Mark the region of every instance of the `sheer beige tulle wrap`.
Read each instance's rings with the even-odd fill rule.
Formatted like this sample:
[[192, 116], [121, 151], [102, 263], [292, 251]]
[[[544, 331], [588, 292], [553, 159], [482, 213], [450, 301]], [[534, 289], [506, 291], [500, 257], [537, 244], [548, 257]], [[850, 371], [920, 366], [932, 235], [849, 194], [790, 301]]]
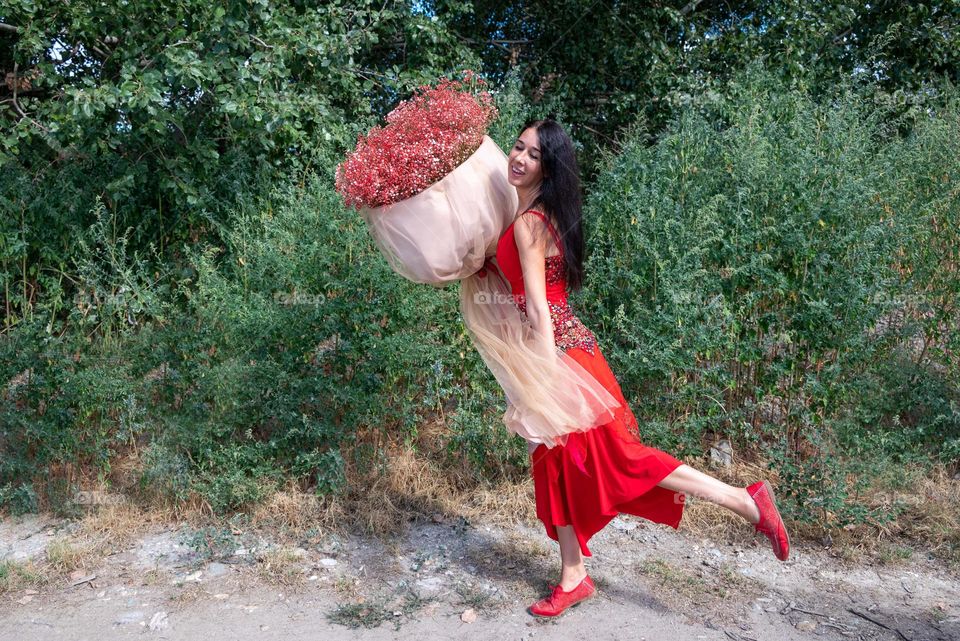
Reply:
[[439, 286], [460, 279], [460, 309], [467, 329], [479, 353], [506, 393], [509, 405], [502, 418], [507, 428], [532, 443], [565, 444], [568, 433], [584, 431], [611, 421], [620, 403], [577, 361], [539, 336], [523, 313], [515, 305], [508, 281], [495, 269], [482, 269], [486, 258], [494, 255], [501, 235], [512, 221], [517, 207], [516, 190], [507, 182], [507, 157], [491, 139], [485, 136], [479, 149], [451, 173], [421, 193], [392, 205], [360, 211], [375, 241], [393, 270], [411, 281]]

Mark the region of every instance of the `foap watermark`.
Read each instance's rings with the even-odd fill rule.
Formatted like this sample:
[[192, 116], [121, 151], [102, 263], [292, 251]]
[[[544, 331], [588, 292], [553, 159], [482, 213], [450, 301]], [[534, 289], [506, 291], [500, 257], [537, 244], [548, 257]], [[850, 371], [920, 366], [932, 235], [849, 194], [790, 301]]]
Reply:
[[685, 504], [694, 501], [703, 500], [720, 505], [730, 500], [728, 496], [724, 494], [705, 492], [691, 492], [675, 491], [673, 501], [678, 504]]
[[899, 308], [904, 307], [918, 308], [922, 306], [931, 304], [928, 295], [921, 293], [907, 293], [901, 292], [897, 293], [884, 291], [877, 291], [868, 299], [873, 305]]
[[125, 495], [93, 490], [88, 491], [78, 491], [73, 497], [73, 502], [82, 505], [117, 505], [127, 503]]
[[498, 292], [488, 292], [482, 291], [473, 294], [474, 302], [479, 305], [494, 304], [516, 304], [522, 301], [523, 297], [510, 294], [506, 294]]
[[307, 305], [318, 306], [323, 305], [326, 301], [325, 295], [321, 293], [315, 294], [311, 294], [293, 291], [295, 292], [274, 292], [273, 299], [276, 304], [287, 306], [300, 305]]

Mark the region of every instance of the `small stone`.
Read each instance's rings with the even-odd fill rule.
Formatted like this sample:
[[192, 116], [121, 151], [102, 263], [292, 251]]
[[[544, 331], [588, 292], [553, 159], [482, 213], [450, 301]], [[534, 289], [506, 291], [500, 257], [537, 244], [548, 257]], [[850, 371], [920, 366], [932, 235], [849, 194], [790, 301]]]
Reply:
[[39, 591], [34, 589], [27, 589], [23, 592], [27, 595], [34, 595], [39, 594]]
[[337, 565], [337, 560], [330, 558], [324, 558], [319, 561], [321, 566], [328, 567], [333, 567]]
[[224, 599], [229, 598], [230, 595], [227, 593], [218, 593], [214, 595], [215, 600], [216, 599]]
[[712, 461], [721, 465], [726, 466], [732, 465], [732, 446], [728, 440], [721, 440], [712, 447], [710, 449], [710, 456]]
[[33, 596], [31, 595], [26, 595], [17, 600], [17, 603], [24, 605], [28, 603], [33, 600]]
[[460, 616], [461, 621], [465, 623], [474, 623], [477, 619], [477, 613], [473, 608], [469, 608], [463, 612]]
[[809, 620], [802, 620], [795, 625], [796, 629], [802, 632], [813, 632], [819, 626], [816, 622]]
[[161, 611], [154, 614], [149, 623], [149, 629], [153, 631], [165, 629], [169, 627], [169, 624], [166, 611]]
[[443, 587], [443, 579], [437, 576], [427, 577], [416, 582], [417, 592], [421, 598], [439, 595]]

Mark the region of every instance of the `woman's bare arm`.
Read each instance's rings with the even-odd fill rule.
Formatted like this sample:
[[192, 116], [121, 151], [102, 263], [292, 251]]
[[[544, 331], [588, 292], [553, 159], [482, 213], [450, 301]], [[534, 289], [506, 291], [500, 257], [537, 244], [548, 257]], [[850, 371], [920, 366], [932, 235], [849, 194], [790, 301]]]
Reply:
[[518, 249], [523, 275], [527, 315], [533, 327], [545, 341], [548, 349], [545, 353], [550, 353], [554, 348], [553, 326], [546, 297], [545, 268], [546, 246], [547, 233], [537, 233], [539, 225], [541, 232], [545, 232], [544, 223], [538, 216], [521, 214], [514, 225], [514, 235]]

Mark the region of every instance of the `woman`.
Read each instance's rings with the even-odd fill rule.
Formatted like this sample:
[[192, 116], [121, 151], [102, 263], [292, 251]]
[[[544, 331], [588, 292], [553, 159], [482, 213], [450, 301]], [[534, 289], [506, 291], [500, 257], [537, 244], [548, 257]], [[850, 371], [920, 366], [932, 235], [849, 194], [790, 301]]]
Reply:
[[508, 156], [508, 180], [517, 190], [520, 206], [516, 216], [499, 241], [495, 262], [511, 287], [514, 300], [539, 335], [574, 358], [622, 404], [613, 421], [589, 430], [570, 434], [564, 445], [530, 444], [537, 517], [543, 521], [549, 537], [559, 542], [562, 566], [560, 583], [552, 588], [552, 594], [530, 606], [529, 611], [536, 616], [556, 616], [570, 606], [592, 596], [596, 589], [585, 568], [583, 557], [591, 555], [586, 542], [618, 513], [629, 513], [678, 528], [686, 494], [704, 498], [736, 512], [769, 538], [778, 559], [787, 560], [790, 542], [767, 482], [762, 480], [746, 488], [736, 488], [688, 466], [666, 453], [641, 443], [635, 419], [590, 330], [581, 323], [567, 303], [567, 289], [579, 289], [583, 279], [584, 240], [581, 222], [581, 200], [578, 170], [572, 142], [557, 121], [549, 118], [526, 123]]

